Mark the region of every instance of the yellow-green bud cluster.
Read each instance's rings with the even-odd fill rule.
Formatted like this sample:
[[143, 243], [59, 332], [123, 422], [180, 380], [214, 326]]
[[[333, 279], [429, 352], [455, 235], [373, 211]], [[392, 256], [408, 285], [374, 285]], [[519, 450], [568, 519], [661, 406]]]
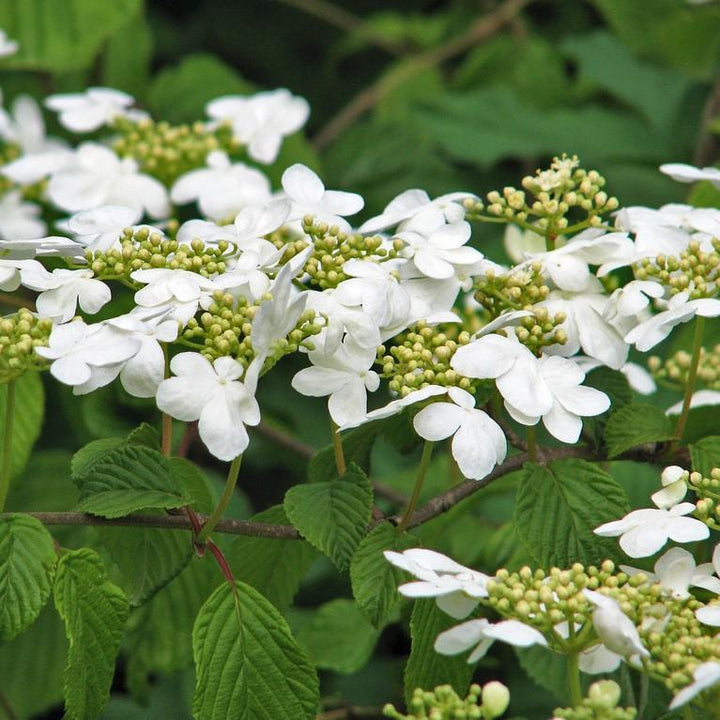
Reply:
[[707, 524], [711, 529], [720, 530], [720, 468], [712, 468], [708, 478], [697, 472], [690, 472], [687, 482], [688, 486], [698, 497], [695, 502], [696, 508], [694, 516]]
[[535, 354], [539, 355], [542, 348], [556, 344], [564, 345], [567, 341], [567, 336], [564, 329], [560, 326], [566, 319], [565, 313], [559, 312], [554, 315], [550, 315], [546, 308], [533, 308], [533, 315], [521, 319], [519, 327], [507, 328], [499, 331], [500, 334], [506, 334], [513, 331], [520, 342], [526, 346]]
[[533, 305], [546, 299], [549, 293], [549, 288], [545, 283], [540, 262], [533, 262], [512, 268], [509, 272], [499, 275], [489, 269], [486, 274], [476, 277], [474, 283], [475, 292], [474, 297], [490, 314], [493, 319], [508, 310], [530, 309]]
[[429, 385], [455, 386], [474, 393], [479, 383], [463, 376], [450, 367], [450, 361], [458, 347], [470, 343], [470, 335], [465, 331], [460, 331], [454, 326], [441, 326], [431, 327], [421, 321], [413, 328], [395, 338], [392, 345], [379, 347], [377, 364], [381, 365], [383, 377], [389, 379], [389, 388], [403, 398], [413, 391]]
[[720, 286], [720, 240], [714, 237], [711, 241], [713, 251], [702, 251], [698, 241], [691, 241], [686, 248], [677, 256], [668, 256], [661, 254], [653, 258], [643, 259], [634, 266], [635, 277], [640, 280], [657, 280], [667, 287], [671, 295], [687, 292], [690, 300], [717, 296]]
[[[21, 154], [21, 149], [19, 145], [12, 143], [0, 142], [0, 167], [17, 159]], [[11, 180], [3, 175], [0, 175], [0, 197], [10, 190], [11, 190], [14, 184]]]
[[379, 262], [385, 259], [395, 257], [404, 245], [400, 240], [395, 241], [393, 248], [389, 250], [383, 246], [383, 239], [378, 236], [364, 236], [358, 233], [348, 234], [342, 231], [335, 225], [329, 226], [325, 223], [316, 221], [312, 216], [306, 216], [303, 220], [303, 230], [312, 239], [313, 251], [305, 266], [305, 271], [310, 275], [310, 283], [322, 290], [336, 287], [349, 277], [342, 270], [344, 263], [352, 259], [371, 259]]
[[18, 377], [27, 371], [36, 370], [45, 370], [48, 366], [48, 362], [35, 353], [35, 347], [47, 346], [53, 326], [51, 319], [39, 319], [29, 309], [21, 308], [17, 313], [0, 318], [0, 383], [6, 383]]
[[271, 346], [270, 351], [263, 367], [263, 373], [269, 371], [283, 356], [296, 352], [301, 347], [309, 351], [315, 350], [315, 346], [311, 338], [322, 331], [322, 325], [317, 322], [318, 318], [314, 310], [306, 310], [300, 317], [294, 329], [290, 331], [287, 337], [275, 341]]
[[224, 273], [226, 269], [225, 256], [231, 244], [223, 240], [211, 246], [196, 238], [189, 244], [181, 244], [156, 232], [151, 232], [146, 228], [134, 230], [127, 228], [120, 239], [121, 247], [112, 249], [106, 252], [98, 251], [87, 251], [85, 257], [89, 266], [98, 278], [111, 279], [128, 276], [136, 270], [158, 268], [184, 270], [197, 273], [206, 277]]
[[[652, 356], [648, 361], [649, 368], [656, 380], [683, 390], [687, 383], [692, 356], [688, 351], [680, 350], [664, 361], [657, 356]], [[696, 379], [707, 388], [720, 391], [720, 343], [711, 349], [701, 348]]]
[[580, 706], [572, 708], [555, 708], [554, 713], [555, 719], [562, 720], [634, 720], [637, 714], [637, 710], [631, 707], [627, 708], [618, 707], [621, 695], [621, 690], [618, 684], [611, 680], [602, 680], [591, 685], [587, 697], [583, 699]]
[[437, 686], [433, 691], [425, 691], [419, 688], [415, 689], [408, 706], [409, 714], [402, 714], [390, 703], [383, 708], [383, 715], [394, 720], [493, 720], [501, 716], [508, 707], [510, 695], [506, 687], [500, 683], [493, 681], [482, 687], [477, 684], [472, 684], [466, 698], [461, 698], [450, 685]]
[[596, 170], [587, 171], [579, 167], [578, 156], [568, 157], [564, 155], [553, 159], [549, 169], [536, 171], [535, 175], [525, 176], [522, 181], [522, 190], [508, 185], [501, 192], [495, 191], [487, 193], [487, 205], [483, 208], [479, 202], [468, 208], [468, 219], [483, 219], [483, 215], [521, 224], [553, 240], [569, 227], [578, 230], [585, 227], [596, 227], [602, 224], [602, 215], [616, 210], [619, 205], [618, 200], [604, 192], [605, 180]]
[[192, 170], [206, 166], [206, 156], [213, 150], [222, 150], [229, 154], [235, 154], [242, 149], [242, 145], [234, 139], [231, 127], [225, 123], [210, 131], [203, 122], [175, 126], [165, 121], [156, 122], [148, 118], [137, 121], [124, 117], [118, 117], [114, 123], [114, 129], [120, 134], [113, 144], [113, 149], [120, 157], [136, 159], [142, 171], [156, 178], [168, 187], [173, 184], [178, 177]]

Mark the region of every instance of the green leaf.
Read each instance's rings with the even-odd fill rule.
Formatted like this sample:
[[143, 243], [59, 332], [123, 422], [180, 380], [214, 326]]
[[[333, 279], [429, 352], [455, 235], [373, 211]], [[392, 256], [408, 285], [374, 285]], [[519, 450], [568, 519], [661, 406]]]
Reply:
[[166, 68], [159, 72], [152, 83], [149, 93], [150, 110], [158, 117], [173, 123], [194, 122], [205, 115], [204, 108], [207, 102], [222, 95], [231, 94], [246, 94], [254, 91], [253, 86], [242, 78], [234, 69], [212, 54], [193, 54], [185, 57], [177, 66]]
[[350, 675], [359, 670], [365, 665], [372, 654], [381, 631], [373, 627], [360, 611], [356, 603], [350, 600], [339, 598], [321, 605], [313, 614], [312, 619], [301, 628], [297, 635], [297, 642], [306, 652], [316, 667]]
[[35, 621], [49, 597], [56, 560], [56, 555], [52, 537], [40, 521], [27, 515], [13, 514], [0, 520], [0, 642], [6, 643], [22, 632]]
[[81, 720], [90, 720], [99, 716], [108, 699], [115, 668], [115, 661], [121, 645], [129, 609], [127, 600], [120, 588], [109, 582], [101, 559], [94, 551], [84, 548], [63, 554], [58, 564], [54, 589], [55, 605], [63, 620], [70, 646], [64, 678], [66, 717]]
[[183, 494], [188, 498], [188, 502], [196, 511], [207, 514], [211, 513], [215, 506], [216, 499], [212, 483], [206, 474], [194, 463], [184, 458], [170, 457], [169, 462], [172, 474]]
[[145, 447], [128, 445], [117, 448], [94, 464], [83, 477], [77, 509], [83, 511], [109, 518], [120, 517], [143, 508], [175, 508], [186, 504], [188, 500], [174, 479], [167, 459], [160, 453]]
[[353, 593], [359, 608], [376, 627], [381, 625], [400, 601], [400, 596], [396, 589], [405, 579], [405, 574], [385, 559], [383, 552], [387, 550], [401, 552], [419, 543], [407, 533], [400, 532], [391, 522], [381, 522], [361, 542], [352, 560], [350, 571]]
[[193, 631], [193, 647], [197, 673], [197, 684], [192, 713], [197, 720], [225, 720], [230, 717], [239, 720], [314, 720], [319, 700], [318, 680], [312, 665], [293, 638], [283, 617], [266, 599], [249, 585], [237, 581], [234, 589], [225, 583], [217, 589], [200, 610]]
[[132, 613], [130, 617], [127, 641], [129, 659], [127, 671], [128, 685], [132, 695], [141, 702], [146, 701], [150, 690], [150, 675], [158, 673], [169, 674], [192, 665], [192, 627], [199, 610], [221, 579], [214, 564], [208, 560], [196, 558], [174, 579], [153, 596], [150, 600]]
[[[354, 463], [364, 470], [368, 471], [371, 451], [378, 430], [377, 423], [371, 423], [341, 434], [344, 455], [347, 466]], [[334, 446], [330, 445], [318, 451], [310, 460], [308, 467], [308, 477], [311, 483], [328, 482], [337, 478], [338, 474], [335, 461]]]
[[[317, 553], [309, 543], [303, 540], [265, 538], [240, 536], [233, 540], [225, 553], [235, 578], [251, 585], [278, 608], [290, 605], [300, 585]], [[288, 524], [289, 522], [282, 506], [275, 506], [252, 517], [251, 521], [273, 524]]]
[[603, 392], [610, 398], [611, 404], [607, 411], [598, 416], [583, 418], [583, 429], [585, 433], [592, 437], [598, 449], [601, 445], [605, 426], [610, 415], [620, 408], [632, 402], [633, 394], [626, 377], [621, 372], [605, 367], [600, 367], [592, 370], [587, 374], [584, 385], [595, 388]]
[[[720, 425], [720, 405], [707, 405], [705, 406], [698, 406], [690, 409], [688, 413], [686, 423], [683, 431], [681, 440], [682, 444], [696, 443], [705, 437], [716, 432]], [[670, 416], [671, 422], [676, 423], [679, 417], [679, 413]]]
[[614, 458], [626, 451], [643, 444], [661, 442], [673, 438], [672, 422], [659, 407], [644, 403], [638, 403], [625, 406], [612, 414], [605, 425], [605, 440], [609, 458]]
[[289, 489], [284, 498], [284, 509], [291, 522], [308, 541], [331, 559], [338, 569], [343, 570], [348, 566], [365, 532], [370, 519], [373, 497], [370, 482], [362, 470], [354, 465], [340, 479], [328, 482], [298, 485]]
[[[40, 433], [44, 414], [44, 392], [39, 373], [29, 372], [15, 380], [14, 412], [12, 430], [12, 446], [11, 475], [14, 477], [24, 469]], [[7, 385], [3, 383], [0, 387], [0, 437], [4, 437], [6, 410]], [[6, 28], [0, 23], [0, 27]]]
[[[557, 701], [564, 704], [571, 704], [572, 702], [569, 690], [569, 671], [566, 657], [558, 653], [553, 652], [546, 648], [538, 646], [525, 648], [514, 647], [520, 666], [531, 679], [551, 692]], [[588, 685], [587, 675], [580, 673], [581, 681], [584, 686]]]
[[0, 25], [9, 37], [20, 42], [18, 54], [2, 59], [5, 68], [40, 70], [56, 73], [87, 68], [91, 65], [106, 40], [135, 14], [142, 0], [115, 0], [111, 2], [98, 2], [94, 0], [7, 0], [0, 0]]
[[690, 450], [693, 470], [699, 472], [705, 477], [709, 477], [711, 469], [720, 467], [720, 435], [714, 435], [705, 437], [694, 444], [690, 445]]
[[28, 629], [6, 645], [0, 645], [0, 685], [3, 695], [18, 718], [34, 718], [62, 703], [63, 693], [63, 675], [68, 649], [68, 644], [62, 623], [52, 604], [47, 604], [37, 619]]
[[114, 438], [104, 438], [91, 441], [77, 451], [73, 456], [71, 462], [71, 467], [72, 479], [76, 484], [81, 485], [84, 478], [90, 471], [94, 465], [107, 457], [118, 448], [124, 446], [126, 441], [121, 438], [112, 437]]
[[514, 518], [517, 533], [530, 553], [542, 567], [555, 566], [568, 567], [575, 562], [593, 563], [618, 554], [613, 539], [601, 538], [593, 534], [593, 530], [603, 523], [623, 517], [629, 510], [627, 496], [618, 482], [596, 465], [580, 459], [569, 459], [550, 463], [547, 467], [527, 463], [518, 492]]
[[157, 430], [151, 425], [147, 423], [142, 423], [127, 435], [125, 442], [130, 445], [137, 445], [160, 451], [161, 449], [161, 439]]
[[123, 580], [122, 586], [132, 607], [141, 605], [179, 574], [190, 561], [194, 553], [190, 533], [185, 531], [138, 527], [129, 528], [113, 527], [99, 527], [97, 530], [101, 541], [120, 571]]
[[474, 669], [472, 665], [467, 663], [465, 655], [447, 656], [435, 652], [434, 643], [439, 634], [457, 624], [456, 620], [447, 615], [438, 608], [434, 599], [421, 599], [414, 602], [410, 625], [412, 642], [411, 651], [404, 674], [405, 698], [408, 705], [415, 688], [431, 689], [443, 684], [450, 684], [462, 698], [466, 695]]

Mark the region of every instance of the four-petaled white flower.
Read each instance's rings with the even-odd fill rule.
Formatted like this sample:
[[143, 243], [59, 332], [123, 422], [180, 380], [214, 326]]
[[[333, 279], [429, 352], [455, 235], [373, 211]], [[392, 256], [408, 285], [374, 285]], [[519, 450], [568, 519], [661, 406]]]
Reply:
[[66, 128], [74, 132], [83, 133], [94, 131], [111, 122], [116, 116], [127, 114], [127, 109], [134, 104], [134, 98], [126, 93], [114, 89], [101, 87], [90, 87], [84, 93], [61, 94], [51, 95], [46, 99], [45, 104], [49, 109], [59, 113], [59, 121]]
[[474, 647], [473, 651], [468, 658], [467, 663], [474, 663], [485, 655], [494, 641], [499, 640], [517, 647], [528, 647], [534, 645], [546, 646], [547, 642], [544, 636], [536, 629], [517, 620], [506, 620], [491, 624], [486, 618], [468, 621], [439, 634], [435, 642], [434, 648], [438, 653], [448, 655], [456, 655]]
[[507, 445], [505, 435], [495, 421], [484, 412], [475, 408], [475, 400], [471, 394], [457, 387], [450, 387], [447, 391], [448, 396], [452, 402], [435, 402], [420, 410], [414, 417], [413, 424], [417, 433], [426, 440], [437, 441], [453, 436], [451, 447], [452, 454], [464, 476], [470, 479], [480, 479], [488, 475], [494, 467], [504, 461], [507, 451]]
[[418, 581], [403, 584], [398, 587], [398, 591], [406, 597], [417, 598], [435, 597], [438, 607], [446, 613], [456, 619], [464, 619], [476, 608], [480, 598], [488, 597], [487, 584], [491, 577], [461, 565], [446, 556], [434, 551], [418, 548], [401, 552], [385, 551], [384, 556], [391, 563], [417, 577]]
[[651, 556], [657, 552], [670, 540], [680, 543], [692, 542], [705, 539], [709, 536], [709, 527], [695, 518], [685, 517], [696, 509], [694, 504], [684, 502], [667, 509], [658, 509], [646, 508], [633, 511], [620, 520], [603, 524], [594, 530], [595, 534], [605, 537], [613, 537], [620, 536], [620, 546], [629, 557], [636, 558]]
[[247, 146], [247, 152], [250, 158], [265, 164], [271, 164], [276, 160], [283, 138], [300, 130], [307, 120], [310, 110], [309, 105], [304, 98], [292, 95], [286, 88], [258, 93], [252, 96], [223, 96], [212, 101], [205, 106], [208, 116], [216, 120], [229, 122], [232, 126], [234, 138]]
[[172, 358], [170, 368], [175, 376], [162, 381], [157, 391], [156, 400], [159, 409], [177, 419], [188, 422], [198, 420], [199, 435], [211, 453], [220, 460], [230, 461], [243, 453], [249, 444], [249, 437], [244, 425], [257, 425], [260, 421], [260, 409], [254, 397], [240, 380], [243, 373], [243, 366], [233, 358], [221, 357], [211, 362], [200, 353], [184, 352]]

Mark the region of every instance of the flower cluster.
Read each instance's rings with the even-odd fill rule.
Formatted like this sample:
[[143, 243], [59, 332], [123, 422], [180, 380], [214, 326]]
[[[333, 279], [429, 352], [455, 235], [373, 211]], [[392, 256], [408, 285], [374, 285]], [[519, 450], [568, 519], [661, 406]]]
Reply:
[[389, 704], [383, 708], [383, 715], [394, 720], [493, 720], [504, 713], [509, 703], [510, 695], [506, 687], [499, 682], [493, 681], [482, 687], [476, 684], [472, 685], [466, 698], [460, 698], [450, 685], [437, 686], [433, 691], [424, 691], [419, 688], [415, 690], [409, 704], [410, 715], [402, 714]]

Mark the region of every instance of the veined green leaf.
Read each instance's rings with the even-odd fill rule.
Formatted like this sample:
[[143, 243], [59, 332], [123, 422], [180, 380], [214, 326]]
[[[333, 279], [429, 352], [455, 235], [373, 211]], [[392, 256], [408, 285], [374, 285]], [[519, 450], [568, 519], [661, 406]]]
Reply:
[[703, 438], [696, 443], [691, 445], [690, 448], [692, 463], [692, 469], [703, 474], [703, 476], [708, 477], [712, 469], [720, 466], [720, 435], [711, 435]]
[[647, 443], [664, 441], [673, 438], [673, 430], [671, 421], [659, 407], [645, 403], [637, 403], [622, 407], [611, 415], [605, 426], [605, 440], [609, 457], [613, 458], [634, 447]]
[[[12, 430], [12, 446], [11, 473], [13, 477], [19, 474], [25, 467], [35, 444], [39, 436], [44, 416], [44, 391], [39, 374], [34, 372], [27, 372], [14, 381], [14, 408]], [[6, 384], [1, 384], [0, 389], [0, 437], [4, 437], [7, 395], [8, 390]], [[6, 28], [0, 22], [0, 27]]]
[[318, 680], [314, 670], [305, 654], [294, 640], [284, 619], [272, 604], [250, 586], [237, 581], [234, 589], [225, 583], [217, 589], [200, 610], [193, 631], [193, 646], [197, 672], [197, 684], [192, 711], [197, 720], [226, 720], [231, 717], [240, 720], [314, 720], [319, 698]]
[[99, 716], [108, 699], [115, 668], [115, 660], [119, 651], [129, 610], [127, 600], [120, 588], [109, 582], [101, 559], [94, 551], [85, 548], [63, 554], [58, 564], [54, 589], [55, 605], [63, 620], [70, 645], [64, 680], [64, 689], [66, 717], [79, 720], [91, 720]]
[[50, 595], [52, 580], [57, 559], [52, 538], [40, 521], [28, 515], [14, 514], [0, 520], [0, 642], [6, 643], [22, 632], [35, 621]]

